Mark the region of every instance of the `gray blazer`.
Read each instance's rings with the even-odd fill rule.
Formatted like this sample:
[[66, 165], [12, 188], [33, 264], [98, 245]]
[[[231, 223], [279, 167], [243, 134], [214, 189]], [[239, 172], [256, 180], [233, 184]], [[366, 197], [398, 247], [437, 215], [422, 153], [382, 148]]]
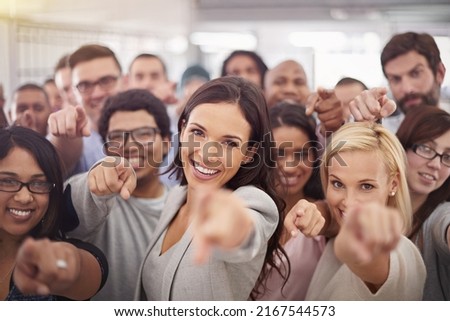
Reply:
[[[193, 261], [194, 250], [191, 244], [192, 236], [185, 234], [175, 246], [174, 250], [162, 276], [162, 300], [193, 300], [197, 301], [216, 300], [247, 300], [256, 282], [264, 263], [264, 259], [267, 248], [267, 242], [275, 230], [279, 219], [278, 211], [274, 202], [265, 192], [253, 186], [244, 186], [233, 192], [243, 200], [248, 207], [255, 223], [253, 232], [245, 244], [232, 251], [221, 251], [216, 249], [204, 265], [195, 265]], [[147, 264], [148, 254], [155, 245], [158, 239], [165, 231], [171, 221], [185, 201], [187, 191], [186, 187], [177, 186], [172, 189], [148, 247], [139, 271], [138, 284], [134, 300], [146, 300], [144, 288], [149, 288], [151, 284], [142, 285], [142, 276], [144, 272], [149, 273]]]

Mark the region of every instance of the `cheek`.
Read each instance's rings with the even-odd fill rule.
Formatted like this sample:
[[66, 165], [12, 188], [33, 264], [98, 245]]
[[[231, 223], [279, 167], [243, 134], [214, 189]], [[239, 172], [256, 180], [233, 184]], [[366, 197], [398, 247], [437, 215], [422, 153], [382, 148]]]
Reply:
[[39, 204], [40, 211], [41, 211], [40, 215], [40, 219], [42, 219], [47, 211], [48, 210], [49, 202], [49, 198], [51, 198], [47, 195], [40, 195], [39, 199], [37, 200]]

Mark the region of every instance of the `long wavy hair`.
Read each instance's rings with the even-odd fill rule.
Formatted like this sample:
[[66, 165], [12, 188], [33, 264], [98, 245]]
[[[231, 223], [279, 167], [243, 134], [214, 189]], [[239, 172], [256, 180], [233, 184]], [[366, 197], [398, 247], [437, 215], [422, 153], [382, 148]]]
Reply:
[[[178, 128], [179, 133], [187, 123], [192, 112], [197, 106], [204, 104], [211, 104], [226, 103], [235, 104], [239, 106], [246, 120], [250, 124], [251, 130], [248, 148], [254, 148], [253, 160], [241, 166], [237, 173], [223, 187], [233, 190], [245, 185], [252, 185], [266, 192], [276, 204], [280, 214], [284, 211], [285, 203], [277, 194], [274, 188], [276, 184], [276, 159], [272, 155], [275, 145], [272, 138], [267, 105], [261, 89], [251, 82], [240, 77], [228, 76], [211, 80], [200, 87], [189, 99], [179, 119]], [[267, 267], [281, 271], [276, 262], [275, 257], [281, 259], [284, 252], [279, 243], [283, 227], [283, 221], [279, 220], [276, 230], [269, 240], [263, 269], [256, 284], [265, 284], [268, 272]], [[181, 155], [181, 144], [179, 145], [177, 154], [169, 170], [179, 180], [181, 185], [187, 185]]]

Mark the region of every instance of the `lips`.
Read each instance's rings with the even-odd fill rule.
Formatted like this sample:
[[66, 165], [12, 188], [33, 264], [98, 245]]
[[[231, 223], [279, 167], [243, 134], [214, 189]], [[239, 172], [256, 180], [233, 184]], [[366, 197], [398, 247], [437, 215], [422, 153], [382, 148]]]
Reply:
[[25, 221], [29, 219], [34, 211], [33, 209], [25, 209], [11, 208], [7, 208], [7, 212], [17, 221]]
[[221, 171], [216, 169], [209, 168], [203, 164], [195, 161], [191, 159], [190, 161], [191, 169], [192, 167], [192, 172], [195, 178], [204, 181], [212, 180], [213, 179], [220, 175]]
[[281, 175], [280, 178], [281, 183], [286, 186], [293, 186], [297, 185], [299, 181], [299, 177], [297, 176], [285, 176]]
[[127, 159], [132, 167], [134, 168], [132, 169], [141, 168], [144, 166], [144, 158], [142, 157], [127, 157]]
[[431, 174], [427, 173], [420, 172], [418, 173], [421, 179], [421, 181], [427, 184], [431, 184], [437, 181], [437, 177]]
[[218, 173], [219, 171], [220, 170], [212, 169], [202, 166], [200, 163], [193, 161], [192, 160], [193, 167], [194, 165], [195, 170], [204, 175], [212, 176]]

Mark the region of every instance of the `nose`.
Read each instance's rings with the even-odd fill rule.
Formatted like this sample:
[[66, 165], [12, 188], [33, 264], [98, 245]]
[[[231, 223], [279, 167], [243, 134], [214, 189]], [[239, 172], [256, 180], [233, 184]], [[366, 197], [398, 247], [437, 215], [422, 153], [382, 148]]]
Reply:
[[441, 159], [437, 154], [435, 157], [427, 162], [427, 166], [434, 169], [439, 170], [441, 167]]
[[22, 204], [26, 204], [30, 203], [33, 199], [33, 196], [26, 186], [22, 186], [20, 190], [16, 192], [14, 196], [14, 200]]
[[220, 163], [220, 161], [223, 156], [224, 150], [221, 144], [215, 141], [205, 141], [199, 150], [199, 153], [204, 164], [211, 167], [216, 166]]
[[356, 192], [350, 189], [346, 189], [348, 190], [345, 190], [344, 199], [343, 197], [342, 203], [344, 206], [346, 210], [356, 205], [361, 203], [359, 200], [358, 195]]
[[106, 92], [105, 90], [101, 88], [99, 84], [95, 84], [93, 89], [92, 91], [91, 98], [103, 98], [101, 97], [105, 96]]
[[283, 88], [284, 92], [287, 93], [295, 93], [296, 91], [296, 87], [292, 81], [287, 81], [284, 87]]
[[401, 84], [401, 88], [403, 92], [403, 94], [410, 94], [415, 92], [415, 88], [414, 81], [411, 79], [407, 77], [404, 77], [402, 80]]

